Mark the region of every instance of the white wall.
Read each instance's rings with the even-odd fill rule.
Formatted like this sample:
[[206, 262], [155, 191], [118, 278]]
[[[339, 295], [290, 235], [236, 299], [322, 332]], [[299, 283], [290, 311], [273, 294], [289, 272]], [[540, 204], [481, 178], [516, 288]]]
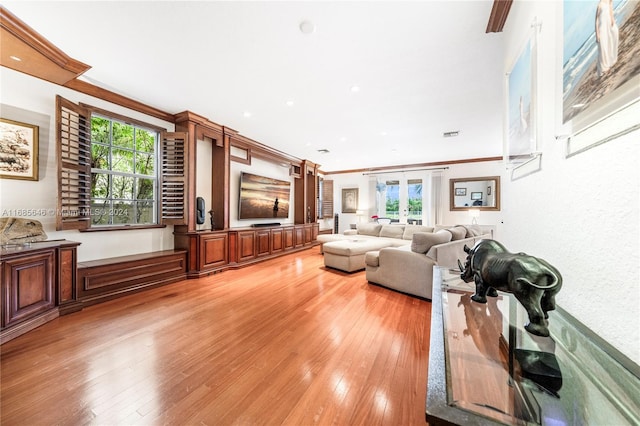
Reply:
[[[504, 190], [506, 178], [506, 170], [502, 161], [491, 161], [489, 162], [469, 163], [455, 164], [451, 165], [443, 173], [442, 185], [443, 203], [443, 219], [440, 223], [449, 225], [460, 224], [467, 224], [471, 223], [471, 219], [467, 211], [449, 211], [449, 179], [461, 178], [495, 176], [500, 176], [501, 184], [501, 206], [504, 205]], [[501, 225], [504, 219], [503, 208], [502, 206], [500, 211], [481, 211], [480, 215], [477, 219], [478, 224], [485, 225], [490, 225], [495, 227], [494, 238], [500, 239]]]
[[[371, 178], [360, 173], [346, 173], [344, 174], [334, 174], [325, 176], [324, 180], [333, 180], [334, 200], [334, 213], [338, 213], [339, 217], [339, 227], [338, 232], [341, 233], [348, 229], [351, 224], [356, 224], [358, 221], [367, 222], [375, 211], [375, 179], [373, 179], [373, 184]], [[358, 188], [358, 209], [363, 211], [362, 217], [352, 213], [342, 213], [342, 189], [348, 189], [350, 188]], [[333, 229], [333, 219], [326, 219], [320, 222], [320, 229]]]
[[55, 129], [56, 112], [55, 108], [56, 94], [76, 103], [82, 102], [165, 128], [170, 131], [174, 130], [173, 124], [126, 109], [45, 81], [22, 74], [4, 67], [0, 67], [0, 116], [22, 122], [35, 122], [39, 127], [39, 181], [31, 181], [0, 179], [0, 215], [13, 216], [12, 212], [32, 209], [38, 212], [43, 211], [44, 215], [37, 214], [31, 217], [42, 222], [49, 239], [64, 239], [81, 242], [78, 252], [78, 261], [83, 261], [173, 248], [173, 227], [153, 229], [93, 232], [65, 231], [55, 232], [55, 212], [58, 192]]
[[558, 38], [562, 37], [561, 2], [514, 2], [505, 29], [505, 72], [519, 52], [534, 18], [543, 21], [540, 37], [541, 68], [538, 81], [540, 86], [542, 167], [540, 171], [514, 181], [506, 180], [503, 186], [503, 210], [500, 236], [511, 251], [523, 251], [545, 259], [557, 267], [563, 275], [564, 285], [557, 298], [558, 304], [634, 361], [640, 363], [640, 231], [640, 202], [639, 131], [624, 136], [566, 159], [564, 142], [556, 139], [561, 104], [559, 88], [561, 48]]

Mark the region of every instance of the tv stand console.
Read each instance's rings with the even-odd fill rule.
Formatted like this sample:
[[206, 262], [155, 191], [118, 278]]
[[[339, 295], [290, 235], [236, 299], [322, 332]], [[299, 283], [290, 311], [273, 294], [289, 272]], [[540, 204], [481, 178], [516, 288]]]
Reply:
[[307, 249], [317, 244], [317, 237], [319, 230], [318, 222], [305, 224], [292, 224], [260, 226], [250, 226], [225, 230], [178, 232], [174, 232], [176, 248], [187, 250], [187, 278], [195, 278], [205, 276], [228, 269], [242, 267], [265, 260], [273, 258], [299, 250]]

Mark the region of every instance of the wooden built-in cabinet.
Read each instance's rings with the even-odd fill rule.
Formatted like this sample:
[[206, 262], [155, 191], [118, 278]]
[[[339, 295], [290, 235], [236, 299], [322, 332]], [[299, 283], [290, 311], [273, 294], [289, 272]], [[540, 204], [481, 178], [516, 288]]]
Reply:
[[54, 242], [41, 242], [3, 247], [1, 251], [0, 343], [10, 340], [62, 314], [80, 309], [77, 305], [75, 290], [77, 263], [76, 258], [76, 248], [80, 243], [62, 240]]
[[193, 232], [197, 229], [195, 203], [198, 195], [196, 182], [198, 173], [197, 169], [198, 141], [205, 141], [211, 144], [210, 172], [211, 176], [211, 191], [209, 205], [206, 206], [207, 213], [206, 217], [208, 222], [209, 216], [208, 212], [213, 210], [214, 214], [215, 229], [227, 229], [229, 225], [229, 193], [230, 153], [229, 136], [224, 134], [224, 127], [189, 111], [185, 111], [175, 115], [176, 132], [187, 132], [186, 164], [187, 172], [186, 195], [187, 193], [186, 223], [175, 227], [178, 232]]
[[[183, 223], [174, 223], [174, 247], [179, 250], [187, 250], [187, 277], [196, 278], [227, 269], [238, 267], [281, 255], [293, 250], [305, 249], [315, 243], [318, 234], [317, 213], [317, 180], [319, 165], [306, 160], [299, 160], [239, 134], [236, 130], [220, 125], [189, 111], [185, 111], [175, 115], [175, 131], [185, 137], [186, 145], [184, 150], [186, 203]], [[231, 160], [250, 166], [253, 157], [280, 164], [290, 165], [290, 173], [294, 178], [294, 223], [275, 227], [260, 227], [230, 228], [229, 206], [230, 200], [230, 172]], [[199, 195], [207, 198], [205, 225], [196, 223], [196, 199]], [[214, 211], [214, 227], [210, 225], [209, 211]], [[206, 172], [198, 171], [198, 167], [210, 169], [210, 183]], [[198, 158], [203, 155], [212, 158]]]
[[311, 224], [296, 224], [268, 227], [232, 228], [226, 231], [200, 231], [184, 233], [175, 232], [175, 239], [176, 249], [183, 249], [187, 251], [187, 278], [194, 278], [204, 276], [227, 269], [240, 267], [288, 253], [292, 251], [309, 248], [316, 243], [318, 232], [318, 223]]

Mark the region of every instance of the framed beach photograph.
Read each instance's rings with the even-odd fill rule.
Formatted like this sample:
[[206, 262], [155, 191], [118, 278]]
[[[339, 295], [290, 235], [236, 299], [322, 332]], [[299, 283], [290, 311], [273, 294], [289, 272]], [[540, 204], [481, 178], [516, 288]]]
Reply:
[[38, 126], [28, 124], [2, 118], [0, 118], [0, 178], [31, 180], [38, 180], [38, 140], [39, 130]]
[[356, 213], [358, 204], [358, 188], [350, 188], [346, 189], [342, 189], [342, 213]]
[[467, 189], [465, 188], [455, 188], [455, 196], [466, 196], [467, 192]]
[[[640, 2], [631, 0], [586, 0], [578, 2], [564, 0], [563, 6], [562, 119], [562, 133], [569, 135], [567, 156], [614, 138], [638, 127], [637, 113], [640, 105], [640, 42]], [[610, 130], [603, 133], [588, 129], [605, 120]]]
[[508, 114], [507, 127], [507, 133], [506, 162], [512, 164], [518, 164], [530, 158], [535, 149], [536, 143], [535, 108], [535, 83], [533, 77], [534, 71], [533, 50], [534, 42], [531, 36], [525, 44], [507, 76], [507, 108]]

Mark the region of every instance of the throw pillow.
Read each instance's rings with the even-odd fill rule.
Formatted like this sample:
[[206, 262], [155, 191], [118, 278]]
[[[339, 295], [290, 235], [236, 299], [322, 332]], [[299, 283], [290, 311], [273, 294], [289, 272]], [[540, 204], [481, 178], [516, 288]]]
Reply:
[[417, 232], [433, 232], [434, 228], [430, 226], [418, 225], [406, 225], [404, 231], [402, 238], [406, 240], [412, 240], [413, 234]]
[[396, 238], [400, 239], [403, 237], [404, 229], [404, 225], [382, 225], [379, 236], [381, 237]]
[[445, 231], [448, 231], [452, 236], [452, 241], [459, 240], [461, 240], [465, 238], [467, 233], [467, 229], [461, 226], [454, 226], [456, 227], [449, 228]]
[[413, 234], [411, 246], [411, 250], [417, 253], [426, 254], [432, 246], [445, 243], [451, 241], [452, 235], [450, 232], [444, 231], [434, 233], [428, 232], [417, 232]]
[[380, 231], [382, 227], [383, 226], [377, 223], [361, 223], [363, 224], [358, 224], [357, 229], [358, 234], [362, 235], [375, 236], [375, 237], [379, 236]]
[[466, 234], [466, 238], [482, 235], [482, 233], [481, 229], [479, 225], [459, 225], [465, 228], [467, 232]]

